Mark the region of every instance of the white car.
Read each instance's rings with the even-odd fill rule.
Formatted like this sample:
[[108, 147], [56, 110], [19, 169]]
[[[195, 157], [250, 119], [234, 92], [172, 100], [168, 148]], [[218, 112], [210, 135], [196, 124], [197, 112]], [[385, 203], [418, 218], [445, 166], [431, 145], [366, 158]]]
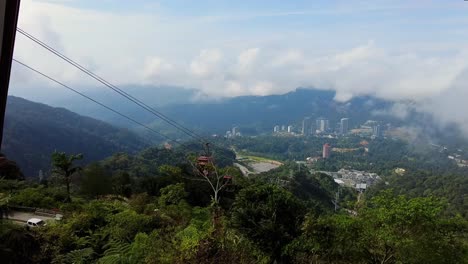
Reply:
[[32, 218], [27, 221], [27, 226], [30, 227], [38, 227], [45, 226], [46, 224], [42, 219], [36, 218]]

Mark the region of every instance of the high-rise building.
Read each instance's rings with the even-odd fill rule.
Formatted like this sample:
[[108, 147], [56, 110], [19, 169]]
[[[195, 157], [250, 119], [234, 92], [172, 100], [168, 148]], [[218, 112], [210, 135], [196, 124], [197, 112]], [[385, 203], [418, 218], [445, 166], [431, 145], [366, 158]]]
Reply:
[[383, 135], [382, 127], [378, 124], [377, 124], [373, 126], [373, 136], [379, 138], [377, 137], [382, 137]]
[[274, 126], [274, 128], [273, 132], [278, 133], [280, 131], [280, 127], [281, 126], [278, 125]]
[[287, 128], [287, 132], [290, 133], [292, 133], [292, 130], [293, 128], [290, 124]]
[[340, 121], [340, 134], [343, 135], [347, 134], [349, 130], [349, 118], [342, 118]]
[[303, 119], [302, 126], [302, 131], [301, 131], [303, 135], [310, 135], [312, 132], [312, 119], [310, 117], [306, 117]]
[[238, 127], [236, 126], [235, 125], [232, 129], [232, 136], [234, 137], [238, 134], [239, 130], [238, 132]]
[[281, 131], [285, 131], [286, 130], [286, 126], [284, 125], [281, 126]]
[[322, 156], [324, 159], [328, 159], [330, 157], [331, 147], [328, 143], [327, 143], [323, 145], [323, 151]]
[[316, 127], [317, 131], [321, 132], [325, 132], [329, 130], [329, 120], [324, 118], [320, 118], [316, 120]]

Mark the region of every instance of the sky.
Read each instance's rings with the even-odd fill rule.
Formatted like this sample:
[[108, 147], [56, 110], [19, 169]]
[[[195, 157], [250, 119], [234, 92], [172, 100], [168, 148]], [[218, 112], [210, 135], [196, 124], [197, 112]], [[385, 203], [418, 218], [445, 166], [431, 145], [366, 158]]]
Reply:
[[[184, 1], [180, 0], [22, 0], [19, 22], [19, 27], [47, 43], [117, 85], [138, 85], [151, 87], [157, 92], [157, 86], [171, 85], [189, 88], [208, 98], [220, 98], [244, 95], [264, 95], [285, 93], [299, 87], [312, 87], [337, 91], [336, 101], [347, 101], [354, 96], [369, 95], [394, 101], [407, 100], [416, 101], [419, 109], [433, 113], [444, 124], [455, 122], [468, 130], [468, 117], [465, 99], [468, 95], [468, 0], [370, 0], [336, 1], [330, 0], [308, 1], [252, 0], [245, 1], [209, 0]], [[83, 90], [98, 89], [91, 80], [18, 34], [14, 57], [72, 86]], [[73, 96], [16, 65], [13, 69], [10, 94], [31, 98]]]

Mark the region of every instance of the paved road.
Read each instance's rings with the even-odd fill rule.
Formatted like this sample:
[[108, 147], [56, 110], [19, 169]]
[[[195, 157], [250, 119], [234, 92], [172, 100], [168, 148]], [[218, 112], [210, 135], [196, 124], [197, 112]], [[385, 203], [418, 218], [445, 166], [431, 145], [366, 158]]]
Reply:
[[37, 218], [41, 219], [45, 221], [53, 220], [54, 218], [55, 217], [41, 216], [37, 215], [32, 212], [24, 212], [14, 211], [10, 211], [8, 217], [10, 220], [14, 220], [14, 222], [22, 222], [24, 223], [31, 218]]
[[240, 169], [244, 176], [248, 176], [250, 174], [256, 174], [268, 171], [276, 168], [280, 166], [280, 165], [275, 163], [269, 162], [251, 162], [248, 164], [252, 167], [253, 171], [253, 172], [244, 166], [238, 163], [234, 163], [235, 167], [236, 166]]
[[249, 171], [249, 169], [242, 165], [238, 163], [234, 163], [235, 166], [239, 168], [244, 176], [248, 176], [251, 173], [253, 173]]
[[284, 164], [280, 162], [273, 160], [263, 159], [262, 161], [258, 161], [250, 158], [248, 156], [246, 157], [239, 155], [234, 148], [231, 148], [234, 152], [236, 155], [236, 160], [243, 160], [244, 162], [248, 162], [249, 166], [251, 167], [253, 171], [250, 171], [250, 169], [238, 163], [234, 163], [234, 165], [240, 169], [244, 176], [248, 176], [250, 174], [256, 174], [268, 171], [276, 168]]
[[280, 166], [278, 164], [270, 162], [251, 162], [250, 165], [256, 173], [260, 173], [269, 171], [270, 170], [274, 169]]

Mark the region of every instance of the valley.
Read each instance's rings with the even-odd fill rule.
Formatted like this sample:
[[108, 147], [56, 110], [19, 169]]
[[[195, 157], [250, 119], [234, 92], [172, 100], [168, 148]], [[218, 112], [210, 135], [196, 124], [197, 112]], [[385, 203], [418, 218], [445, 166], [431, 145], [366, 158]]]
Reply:
[[[275, 113], [270, 119], [238, 119], [236, 125], [222, 123], [211, 125], [222, 112], [206, 114], [194, 133], [202, 136], [188, 139], [187, 134], [152, 123], [154, 129], [167, 129], [170, 140], [154, 137], [133, 128], [122, 128], [66, 110], [11, 97], [5, 130], [5, 152], [8, 158], [16, 161], [25, 177], [21, 179], [15, 171], [4, 171], [0, 184], [0, 200], [6, 213], [11, 208], [43, 208], [66, 216], [60, 221], [49, 221], [47, 226], [26, 231], [13, 217], [5, 220], [5, 242], [12, 243], [7, 235], [13, 232], [27, 232], [33, 242], [56, 247], [30, 246], [28, 258], [75, 264], [76, 259], [86, 259], [99, 263], [124, 258], [160, 263], [168, 259], [172, 262], [219, 260], [219, 255], [207, 257], [202, 244], [227, 257], [235, 263], [247, 258], [249, 264], [261, 259], [266, 263], [290, 258], [295, 263], [303, 263], [300, 256], [328, 256], [339, 248], [344, 252], [333, 256], [334, 260], [352, 256], [359, 263], [366, 263], [368, 247], [376, 251], [371, 257], [382, 260], [381, 249], [390, 247], [405, 258], [410, 246], [399, 247], [399, 240], [404, 239], [419, 248], [425, 248], [424, 257], [460, 260], [464, 256], [455, 254], [463, 249], [468, 206], [465, 198], [468, 185], [465, 144], [459, 144], [457, 148], [422, 140], [410, 140], [406, 137], [398, 137], [392, 132], [396, 125], [405, 126], [404, 121], [391, 118], [369, 120], [368, 110], [357, 112], [361, 116], [357, 120], [343, 116], [356, 116], [352, 109], [325, 117], [303, 109], [281, 120]], [[186, 124], [196, 121], [197, 111], [188, 110]], [[352, 240], [361, 245], [357, 250], [342, 241]], [[245, 113], [259, 112], [257, 103], [248, 103], [252, 108]], [[382, 246], [373, 241], [385, 242], [388, 237], [395, 237], [395, 241]], [[155, 255], [136, 254], [140, 249], [146, 252], [150, 249]], [[436, 253], [441, 244], [452, 249]], [[316, 244], [327, 245], [320, 251], [313, 251]], [[15, 211], [15, 215], [34, 216], [29, 213]], [[428, 244], [426, 236], [440, 238]], [[402, 224], [408, 235], [399, 234]], [[222, 240], [229, 248], [218, 248]], [[427, 227], [421, 232], [421, 220]], [[303, 96], [309, 91], [295, 91]], [[343, 106], [333, 105], [330, 109], [337, 109]], [[39, 254], [39, 250], [46, 250], [48, 254]], [[240, 236], [245, 244], [236, 242]], [[201, 114], [205, 106], [198, 106]], [[331, 235], [328, 230], [339, 230]], [[337, 126], [329, 125], [338, 120]], [[164, 252], [155, 249], [164, 247]]]

